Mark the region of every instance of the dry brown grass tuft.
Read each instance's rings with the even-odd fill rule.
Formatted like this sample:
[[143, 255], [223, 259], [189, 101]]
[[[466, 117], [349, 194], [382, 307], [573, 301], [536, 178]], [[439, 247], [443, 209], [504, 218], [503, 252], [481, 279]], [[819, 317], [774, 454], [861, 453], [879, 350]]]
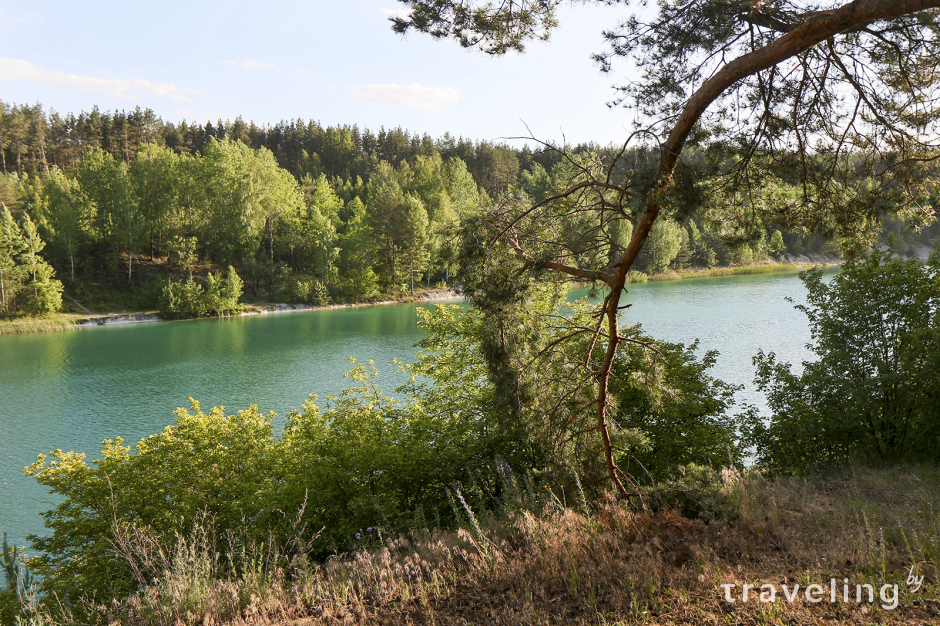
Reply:
[[[299, 564], [265, 573], [261, 568], [236, 580], [214, 580], [196, 558], [201, 540], [193, 541], [167, 565], [164, 578], [129, 599], [96, 609], [101, 622], [112, 625], [165, 624], [250, 625], [401, 624], [940, 624], [938, 565], [940, 561], [940, 471], [931, 467], [889, 470], [849, 470], [817, 481], [785, 478], [769, 481], [754, 473], [724, 472], [722, 490], [735, 512], [731, 519], [710, 523], [688, 519], [671, 510], [636, 512], [602, 502], [591, 517], [555, 507], [482, 523], [483, 538], [464, 530], [453, 532], [423, 531], [391, 541], [376, 550], [338, 556], [322, 564]], [[859, 583], [900, 584], [900, 607], [890, 611], [873, 604], [810, 602], [801, 597], [791, 604], [778, 595], [777, 602], [741, 601], [741, 585], [825, 584], [833, 578]], [[926, 582], [917, 593], [907, 592], [906, 577], [913, 563]], [[734, 604], [724, 601], [721, 584], [737, 584]]]

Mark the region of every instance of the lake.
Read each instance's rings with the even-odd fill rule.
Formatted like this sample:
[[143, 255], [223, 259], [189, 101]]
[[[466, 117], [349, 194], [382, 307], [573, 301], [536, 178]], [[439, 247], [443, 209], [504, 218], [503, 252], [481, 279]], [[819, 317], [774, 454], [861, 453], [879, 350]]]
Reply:
[[[174, 420], [173, 411], [195, 397], [204, 409], [223, 404], [232, 412], [256, 403], [263, 412], [274, 411], [282, 417], [316, 392], [321, 400], [347, 386], [342, 374], [350, 368], [349, 357], [376, 362], [379, 384], [389, 393], [406, 378], [391, 363], [392, 359], [413, 360], [415, 342], [422, 337], [414, 311], [417, 306], [434, 307], [434, 303], [389, 305], [248, 316], [225, 319], [94, 327], [76, 331], [0, 336], [0, 500], [0, 531], [9, 532], [11, 540], [21, 545], [26, 534], [43, 532], [39, 512], [54, 505], [45, 490], [21, 473], [22, 468], [36, 460], [37, 453], [58, 449], [82, 451], [96, 457], [102, 440], [122, 436], [128, 444], [159, 431]], [[804, 346], [811, 339], [805, 319], [785, 298], [803, 302], [806, 294], [796, 274], [712, 278], [631, 285], [622, 303], [634, 303], [624, 314], [624, 324], [642, 323], [648, 334], [663, 340], [687, 343], [699, 338], [701, 350], [717, 349], [721, 353], [712, 375], [731, 383], [748, 385], [737, 399], [763, 407], [760, 396], [753, 388], [751, 359], [759, 349], [775, 351], [783, 360], [798, 363], [811, 355]]]

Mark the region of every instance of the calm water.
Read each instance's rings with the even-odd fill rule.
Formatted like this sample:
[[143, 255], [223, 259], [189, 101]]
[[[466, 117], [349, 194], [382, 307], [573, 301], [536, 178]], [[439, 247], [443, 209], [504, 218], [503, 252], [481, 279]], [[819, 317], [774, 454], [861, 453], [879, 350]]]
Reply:
[[[19, 470], [35, 460], [37, 453], [58, 449], [84, 451], [95, 457], [103, 439], [121, 436], [129, 443], [160, 430], [174, 420], [173, 410], [196, 397], [205, 409], [224, 404], [231, 412], [257, 403], [262, 411], [274, 411], [283, 416], [315, 393], [322, 399], [346, 387], [342, 374], [350, 368], [350, 355], [361, 361], [373, 359], [380, 370], [379, 382], [389, 393], [404, 379], [390, 361], [413, 359], [413, 345], [423, 335], [416, 325], [415, 305], [394, 305], [234, 318], [93, 328], [76, 331], [0, 337], [0, 531], [6, 530], [18, 544], [28, 532], [43, 532], [39, 511], [52, 507], [53, 499]], [[624, 302], [635, 303], [625, 314], [625, 323], [642, 322], [647, 332], [660, 339], [683, 342], [699, 339], [701, 350], [716, 349], [722, 353], [713, 374], [729, 382], [750, 384], [753, 374], [751, 359], [758, 349], [771, 350], [795, 364], [809, 356], [804, 346], [810, 339], [805, 320], [784, 298], [805, 299], [802, 284], [795, 275], [712, 278], [631, 286]], [[750, 386], [738, 399], [760, 405], [760, 396]]]

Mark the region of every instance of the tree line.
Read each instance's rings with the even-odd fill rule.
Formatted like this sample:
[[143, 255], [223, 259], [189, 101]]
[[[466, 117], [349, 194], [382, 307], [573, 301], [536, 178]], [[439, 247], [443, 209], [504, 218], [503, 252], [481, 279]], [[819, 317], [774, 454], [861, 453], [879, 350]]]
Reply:
[[[436, 140], [399, 129], [374, 133], [354, 126], [328, 127], [299, 120], [261, 127], [241, 120], [202, 125], [165, 122], [148, 109], [114, 113], [46, 114], [42, 107], [0, 103], [0, 147], [3, 153], [0, 200], [23, 230], [34, 226], [45, 255], [71, 296], [97, 308], [160, 308], [168, 315], [194, 314], [206, 307], [181, 305], [181, 293], [194, 294], [213, 270], [217, 276], [231, 267], [252, 298], [315, 304], [367, 300], [382, 294], [404, 294], [420, 287], [452, 285], [460, 239], [458, 226], [498, 201], [540, 203], [568, 185], [579, 167], [571, 155], [583, 161], [611, 159], [612, 149], [589, 144], [561, 150], [549, 145], [533, 150], [445, 136]], [[740, 265], [788, 254], [839, 254], [833, 239], [770, 220], [743, 236], [722, 226], [736, 210], [731, 204], [712, 206], [705, 202], [656, 224], [634, 270], [650, 275], [693, 267]], [[595, 217], [582, 217], [561, 227], [573, 249], [591, 247], [585, 237], [598, 225]], [[613, 225], [606, 255], [630, 241], [632, 226], [625, 219]], [[4, 305], [4, 313], [54, 311], [59, 300], [46, 298], [43, 307]], [[649, 149], [635, 148], [631, 167], [641, 170], [655, 162]], [[898, 222], [898, 236], [921, 241]]]
[[[549, 166], [557, 157], [546, 151], [516, 150], [504, 144], [472, 140], [447, 134], [437, 140], [398, 128], [373, 131], [353, 125], [324, 127], [317, 121], [297, 119], [260, 126], [242, 119], [205, 124], [164, 121], [149, 108], [124, 111], [102, 112], [96, 106], [90, 111], [64, 115], [54, 111], [46, 112], [41, 104], [28, 105], [0, 102], [0, 168], [5, 175], [14, 171], [18, 175], [47, 173], [54, 165], [67, 172], [76, 170], [88, 148], [98, 148], [123, 161], [131, 161], [143, 144], [153, 143], [168, 147], [178, 154], [202, 154], [212, 140], [229, 139], [243, 143], [254, 149], [266, 148], [274, 154], [278, 164], [300, 180], [309, 173], [315, 179], [322, 173], [332, 180], [340, 179], [354, 183], [357, 178], [367, 180], [370, 172], [383, 160], [397, 167], [403, 160], [413, 165], [417, 157], [439, 153], [445, 161], [457, 156], [464, 161], [476, 180], [491, 194], [505, 190], [517, 178], [519, 171], [536, 162]], [[585, 144], [578, 149], [593, 147]]]

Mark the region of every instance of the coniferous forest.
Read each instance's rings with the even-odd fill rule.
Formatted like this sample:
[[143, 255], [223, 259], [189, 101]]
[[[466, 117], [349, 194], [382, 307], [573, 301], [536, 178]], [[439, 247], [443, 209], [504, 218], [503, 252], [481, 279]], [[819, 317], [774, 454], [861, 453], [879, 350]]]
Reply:
[[[149, 109], [60, 115], [42, 107], [0, 102], [0, 200], [5, 208], [0, 261], [0, 313], [39, 314], [72, 307], [75, 300], [92, 309], [160, 309], [167, 317], [226, 312], [236, 305], [241, 288], [244, 300], [318, 304], [365, 301], [384, 295], [404, 295], [419, 288], [452, 285], [457, 227], [462, 220], [509, 193], [537, 202], [549, 196], [571, 170], [561, 150], [549, 145], [514, 147], [505, 144], [445, 136], [434, 138], [398, 128], [374, 131], [353, 126], [329, 127], [299, 119], [261, 126], [239, 119], [202, 125], [164, 121]], [[787, 255], [838, 255], [836, 241], [783, 224], [767, 223], [760, 233], [744, 239], [722, 230], [721, 213], [734, 207], [715, 207], [658, 224], [636, 269], [643, 273], [746, 264]], [[901, 244], [911, 249], [933, 237], [933, 231], [911, 233], [898, 221], [892, 225]], [[603, 157], [609, 146], [566, 146], [569, 153]], [[623, 227], [619, 237], [626, 242], [632, 233]]]

